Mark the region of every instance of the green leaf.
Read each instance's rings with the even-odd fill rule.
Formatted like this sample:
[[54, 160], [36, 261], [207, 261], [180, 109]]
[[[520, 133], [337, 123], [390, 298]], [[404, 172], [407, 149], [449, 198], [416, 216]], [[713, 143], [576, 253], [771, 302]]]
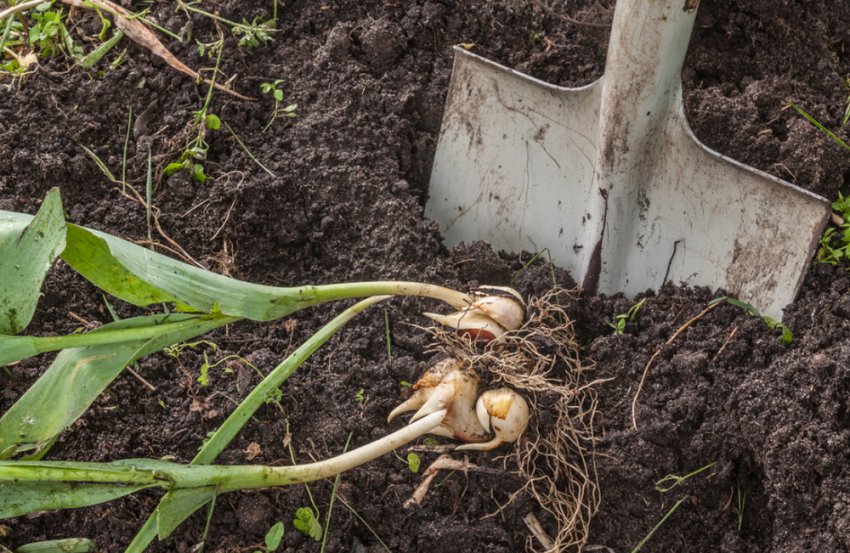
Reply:
[[8, 212], [0, 212], [0, 297], [0, 334], [17, 334], [28, 325], [34, 313], [40, 294], [40, 290], [47, 273], [65, 246], [65, 222], [59, 190], [55, 188], [48, 193], [35, 217], [31, 218]]
[[780, 324], [779, 326], [782, 332], [780, 340], [783, 345], [789, 345], [794, 342], [794, 337], [793, 333], [790, 328], [783, 324]]
[[265, 535], [264, 542], [266, 547], [269, 552], [273, 552], [278, 549], [284, 536], [285, 531], [283, 523], [279, 521], [271, 527]]
[[[198, 488], [169, 490], [163, 498], [152, 516], [155, 523], [156, 536], [161, 540], [166, 538], [187, 518], [214, 498], [217, 493], [216, 485]], [[131, 545], [128, 551], [134, 546]]]
[[192, 175], [195, 181], [203, 185], [208, 179], [204, 171], [204, 167], [201, 163], [197, 163], [193, 165]]
[[170, 163], [165, 167], [163, 175], [166, 177], [169, 177], [174, 174], [182, 170], [188, 166], [185, 161], [180, 161], [178, 162], [174, 162]]
[[96, 543], [92, 540], [85, 538], [66, 538], [60, 539], [36, 542], [20, 546], [15, 549], [15, 553], [89, 553], [97, 551]]
[[213, 114], [207, 114], [205, 118], [205, 125], [207, 129], [212, 130], [219, 130], [221, 127], [221, 120], [217, 115]]
[[421, 461], [419, 456], [415, 452], [410, 452], [407, 456], [408, 467], [412, 473], [418, 473], [420, 467]]
[[160, 484], [139, 484], [135, 485], [117, 484], [84, 484], [77, 482], [47, 482], [29, 481], [27, 482], [12, 482], [0, 483], [0, 520], [24, 515], [34, 512], [90, 506], [116, 499]]
[[[55, 437], [81, 416], [96, 398], [121, 372], [126, 366], [143, 357], [173, 344], [190, 339], [237, 319], [210, 315], [201, 316], [172, 314], [132, 318], [108, 324], [89, 334], [57, 338], [66, 339], [90, 339], [111, 334], [132, 336], [136, 332], [143, 331], [151, 334], [141, 339], [126, 339], [122, 342], [68, 349], [61, 352], [46, 371], [0, 419], [0, 458], [8, 458], [15, 454], [40, 451], [51, 444]], [[6, 340], [28, 339], [33, 341], [50, 340], [52, 337], [7, 337]]]
[[308, 507], [301, 507], [296, 512], [296, 517], [293, 521], [294, 527], [300, 532], [306, 535], [316, 541], [320, 541], [322, 537], [322, 528], [315, 516], [315, 515], [312, 509]]
[[141, 306], [163, 303], [178, 303], [184, 311], [215, 312], [258, 320], [270, 320], [282, 317], [302, 308], [320, 302], [312, 290], [307, 288], [278, 288], [240, 281], [192, 266], [108, 234], [68, 224], [68, 243], [62, 257], [69, 265], [99, 288], [130, 303]]

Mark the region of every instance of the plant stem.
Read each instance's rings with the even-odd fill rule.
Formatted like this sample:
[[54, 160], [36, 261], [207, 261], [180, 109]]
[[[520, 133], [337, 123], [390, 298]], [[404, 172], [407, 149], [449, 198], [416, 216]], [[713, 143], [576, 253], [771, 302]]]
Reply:
[[0, 366], [43, 353], [70, 348], [121, 343], [158, 337], [168, 331], [187, 329], [195, 326], [212, 324], [214, 328], [240, 320], [240, 318], [217, 315], [204, 315], [169, 323], [167, 314], [161, 323], [148, 326], [116, 329], [95, 330], [88, 333], [57, 336], [0, 336]]
[[147, 460], [129, 460], [113, 463], [20, 461], [0, 461], [0, 482], [60, 482], [73, 486], [79, 483], [94, 484], [155, 484], [170, 490], [216, 487], [219, 493], [232, 491], [275, 487], [308, 482], [328, 478], [357, 467], [399, 448], [440, 425], [447, 411], [441, 409], [380, 439], [333, 458], [303, 465], [278, 467], [251, 465], [183, 465]]
[[458, 310], [468, 307], [472, 302], [470, 296], [461, 292], [433, 284], [403, 281], [376, 281], [369, 282], [334, 284], [314, 286], [305, 286], [297, 289], [298, 301], [308, 305], [313, 305], [328, 301], [366, 297], [377, 295], [391, 295], [427, 297], [443, 301]]

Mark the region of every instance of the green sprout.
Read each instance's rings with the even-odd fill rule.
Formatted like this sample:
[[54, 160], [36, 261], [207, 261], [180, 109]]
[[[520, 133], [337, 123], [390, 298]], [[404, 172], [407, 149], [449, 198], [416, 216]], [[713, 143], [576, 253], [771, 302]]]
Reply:
[[296, 517], [293, 521], [293, 526], [300, 532], [316, 541], [321, 541], [323, 533], [322, 528], [313, 510], [309, 507], [303, 507], [296, 510]]
[[850, 261], [850, 197], [845, 197], [839, 191], [837, 200], [832, 203], [832, 209], [840, 215], [842, 221], [840, 227], [830, 227], [826, 229], [820, 240], [820, 245], [815, 262], [823, 264], [836, 265], [844, 261]]
[[418, 473], [420, 467], [421, 461], [419, 456], [413, 452], [408, 453], [406, 460], [409, 470], [414, 474]]
[[284, 81], [281, 79], [277, 79], [271, 82], [265, 82], [261, 83], [260, 88], [263, 95], [272, 95], [274, 102], [274, 107], [271, 117], [262, 130], [263, 133], [268, 129], [279, 115], [284, 117], [291, 118], [297, 117], [297, 104], [290, 104], [282, 108], [280, 107], [284, 99], [284, 93], [280, 86]]
[[624, 334], [625, 328], [629, 323], [633, 322], [646, 300], [645, 298], [632, 305], [628, 312], [616, 315], [614, 322], [608, 323], [609, 326], [614, 329], [614, 334], [620, 335]]
[[737, 513], [737, 528], [739, 533], [741, 532], [743, 524], [743, 520], [746, 503], [746, 492], [742, 492], [740, 484], [737, 487], [736, 509]]

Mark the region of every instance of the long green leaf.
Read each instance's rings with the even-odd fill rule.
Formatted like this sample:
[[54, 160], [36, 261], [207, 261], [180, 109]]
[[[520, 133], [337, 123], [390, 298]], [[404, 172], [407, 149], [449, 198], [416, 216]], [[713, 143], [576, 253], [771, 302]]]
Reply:
[[113, 484], [72, 484], [60, 482], [28, 482], [0, 484], [0, 520], [25, 515], [29, 513], [50, 510], [83, 507], [110, 501], [159, 484], [141, 484], [135, 485]]
[[212, 315], [167, 314], [135, 318], [105, 325], [89, 333], [57, 336], [10, 336], [0, 335], [0, 366], [43, 353], [64, 349], [134, 342], [152, 338], [193, 326], [201, 319], [207, 320], [226, 319], [222, 324], [237, 321], [237, 318]]
[[74, 269], [97, 286], [109, 293], [136, 305], [145, 306], [157, 303], [176, 303], [186, 310], [210, 313], [215, 312], [258, 320], [271, 320], [285, 316], [301, 308], [318, 303], [309, 291], [299, 294], [300, 289], [283, 289], [240, 281], [194, 267], [111, 235], [69, 224], [67, 246], [62, 256]]
[[[204, 465], [212, 463], [219, 454], [223, 451], [254, 414], [289, 377], [300, 366], [321, 346], [360, 312], [386, 298], [378, 296], [361, 301], [347, 309], [323, 327], [300, 346], [258, 384], [204, 444], [190, 464], [195, 465]], [[161, 501], [154, 514], [149, 518], [128, 547], [127, 553], [142, 553], [158, 535], [161, 540], [206, 503], [197, 501], [201, 498], [201, 494], [195, 495], [194, 490], [171, 490]], [[207, 501], [211, 500], [213, 496], [209, 494]]]
[[65, 246], [65, 221], [59, 191], [54, 188], [46, 196], [36, 216], [32, 218], [20, 218], [6, 212], [0, 212], [0, 297], [0, 334], [17, 334], [28, 325], [35, 311], [43, 281], [53, 263]]
[[122, 343], [110, 343], [63, 350], [48, 369], [0, 419], [0, 459], [9, 458], [18, 454], [42, 451], [66, 428], [81, 416], [98, 396], [130, 363], [173, 344], [193, 338], [238, 319], [214, 315], [196, 315], [174, 314], [149, 316], [126, 319], [106, 325], [97, 331], [83, 336], [103, 335], [108, 337], [110, 332], [140, 332], [144, 336], [140, 339], [127, 339]]
[[67, 243], [62, 258], [84, 277], [103, 290], [128, 302], [140, 306], [162, 303], [176, 303], [179, 309], [198, 312], [215, 313], [261, 321], [278, 319], [306, 307], [329, 301], [389, 294], [432, 297], [445, 301], [458, 309], [467, 306], [471, 300], [466, 294], [437, 286], [412, 282], [367, 282], [295, 287], [275, 287], [241, 281], [194, 267], [109, 234], [68, 224]]

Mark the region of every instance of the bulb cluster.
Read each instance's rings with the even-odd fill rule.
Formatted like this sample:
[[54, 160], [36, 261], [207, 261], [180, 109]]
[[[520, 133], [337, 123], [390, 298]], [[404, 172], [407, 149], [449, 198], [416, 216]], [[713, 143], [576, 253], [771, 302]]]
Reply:
[[[458, 359], [451, 357], [445, 357], [430, 366], [413, 386], [414, 394], [389, 414], [388, 422], [401, 413], [416, 410], [411, 422], [438, 411], [445, 410], [445, 414], [439, 426], [431, 430], [431, 433], [470, 443], [463, 444], [456, 449], [479, 450], [491, 450], [504, 443], [516, 441], [528, 425], [529, 407], [524, 398], [509, 388], [489, 390], [478, 396], [479, 378], [474, 371], [464, 368]], [[493, 437], [487, 440], [491, 432]]]

